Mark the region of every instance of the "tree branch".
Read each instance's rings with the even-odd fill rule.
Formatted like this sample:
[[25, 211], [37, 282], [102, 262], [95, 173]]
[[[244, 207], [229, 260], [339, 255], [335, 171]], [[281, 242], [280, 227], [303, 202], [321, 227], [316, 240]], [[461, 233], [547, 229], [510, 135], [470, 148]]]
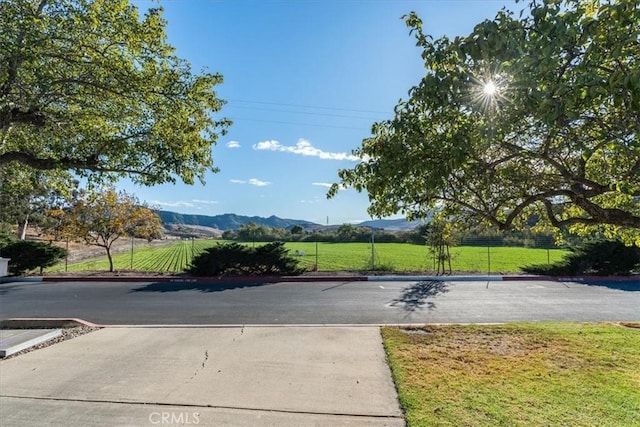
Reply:
[[97, 155], [81, 159], [73, 158], [61, 158], [57, 159], [49, 158], [42, 158], [23, 152], [5, 152], [0, 155], [0, 166], [13, 161], [16, 161], [38, 170], [75, 169], [86, 170], [94, 172], [119, 173], [126, 173], [153, 177], [155, 174], [143, 170], [124, 168], [116, 168], [100, 165]]
[[19, 108], [4, 109], [4, 111], [0, 110], [0, 128], [4, 130], [13, 124], [18, 123], [29, 124], [37, 126], [42, 126], [45, 122], [45, 114], [37, 109], [30, 109], [26, 111], [23, 111]]

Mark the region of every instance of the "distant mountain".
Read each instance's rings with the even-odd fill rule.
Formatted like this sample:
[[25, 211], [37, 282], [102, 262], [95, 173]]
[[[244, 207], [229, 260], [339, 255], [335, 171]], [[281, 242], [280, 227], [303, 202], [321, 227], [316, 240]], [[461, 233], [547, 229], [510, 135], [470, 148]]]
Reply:
[[306, 229], [314, 229], [319, 227], [319, 225], [308, 221], [291, 219], [283, 219], [276, 216], [271, 216], [267, 218], [255, 216], [251, 217], [227, 213], [213, 216], [201, 215], [184, 214], [168, 211], [157, 211], [165, 227], [169, 228], [173, 225], [186, 225], [206, 227], [221, 230], [237, 230], [241, 225], [245, 225], [251, 222], [257, 225], [261, 225], [273, 228], [280, 228], [289, 229], [295, 225], [299, 225]]
[[[303, 220], [289, 219], [283, 219], [276, 216], [271, 216], [267, 218], [256, 216], [249, 217], [230, 213], [212, 216], [187, 214], [159, 210], [158, 213], [166, 229], [171, 230], [198, 230], [207, 234], [218, 235], [227, 230], [235, 230], [251, 222], [255, 224], [275, 228], [289, 229], [298, 224], [307, 231], [337, 229], [339, 225], [327, 226]], [[383, 219], [367, 221], [354, 225], [394, 231], [406, 231], [414, 229], [423, 222], [419, 220], [409, 222], [404, 219], [387, 220]]]
[[365, 221], [356, 225], [360, 226], [369, 227], [377, 229], [383, 229], [389, 231], [407, 231], [412, 230], [424, 222], [421, 220], [408, 221], [404, 219], [400, 219], [388, 220], [382, 219], [380, 220], [375, 220]]

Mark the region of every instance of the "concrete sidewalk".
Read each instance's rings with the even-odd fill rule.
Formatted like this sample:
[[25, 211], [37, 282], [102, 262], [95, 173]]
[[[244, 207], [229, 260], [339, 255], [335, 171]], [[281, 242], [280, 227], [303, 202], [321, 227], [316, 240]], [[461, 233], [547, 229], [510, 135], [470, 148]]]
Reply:
[[352, 425], [357, 426], [403, 426], [404, 422], [386, 360], [378, 327], [321, 327], [118, 328], [107, 328], [8, 360], [0, 361], [0, 417], [3, 426], [41, 426], [45, 425], [94, 426], [112, 425], [289, 426], [311, 425], [318, 426]]

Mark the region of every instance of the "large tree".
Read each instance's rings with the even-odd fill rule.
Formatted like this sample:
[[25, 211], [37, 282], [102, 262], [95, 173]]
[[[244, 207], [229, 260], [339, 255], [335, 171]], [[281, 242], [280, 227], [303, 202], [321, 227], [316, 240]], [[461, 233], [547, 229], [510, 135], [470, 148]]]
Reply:
[[188, 63], [175, 55], [174, 50], [167, 42], [161, 8], [150, 8], [143, 17], [128, 0], [0, 0], [0, 145], [0, 169], [13, 162], [41, 170], [61, 169], [92, 176], [128, 176], [138, 183], [149, 185], [181, 179], [190, 184], [214, 168], [211, 147], [229, 124], [227, 120], [216, 116], [223, 104], [213, 89], [222, 82], [222, 76], [214, 73], [193, 73]]
[[58, 210], [51, 212], [52, 216], [62, 218], [61, 233], [68, 236], [105, 249], [109, 262], [109, 271], [113, 271], [114, 268], [111, 249], [114, 242], [125, 236], [144, 238], [150, 240], [162, 236], [162, 223], [157, 213], [140, 203], [136, 197], [125, 192], [117, 192], [112, 187], [101, 191], [85, 191], [78, 195], [70, 206], [62, 211]]
[[[450, 39], [446, 37], [434, 40], [423, 32], [421, 20], [414, 12], [404, 17], [421, 50], [427, 74], [396, 107], [393, 119], [374, 124], [371, 136], [354, 152], [364, 160], [353, 168], [339, 171], [342, 183], [370, 194], [370, 213], [378, 217], [400, 212], [410, 217], [422, 217], [435, 208], [447, 207], [460, 214], [477, 216], [503, 230], [515, 226], [536, 212], [551, 225], [585, 232], [595, 229], [640, 244], [640, 3], [636, 0], [533, 0], [519, 16], [505, 9], [493, 19], [479, 23], [469, 35]], [[335, 184], [328, 196], [338, 192]]]

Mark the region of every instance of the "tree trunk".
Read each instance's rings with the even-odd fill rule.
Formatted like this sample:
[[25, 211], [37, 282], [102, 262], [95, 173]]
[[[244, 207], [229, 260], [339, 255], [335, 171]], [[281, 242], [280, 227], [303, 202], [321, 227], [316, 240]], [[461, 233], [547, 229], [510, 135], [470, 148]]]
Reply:
[[24, 222], [19, 224], [18, 233], [17, 233], [20, 240], [26, 240], [27, 229], [28, 225], [29, 218], [29, 214], [26, 214], [24, 221]]
[[114, 271], [114, 267], [113, 262], [112, 255], [110, 251], [110, 247], [109, 246], [105, 246], [109, 263], [109, 272], [113, 272]]

